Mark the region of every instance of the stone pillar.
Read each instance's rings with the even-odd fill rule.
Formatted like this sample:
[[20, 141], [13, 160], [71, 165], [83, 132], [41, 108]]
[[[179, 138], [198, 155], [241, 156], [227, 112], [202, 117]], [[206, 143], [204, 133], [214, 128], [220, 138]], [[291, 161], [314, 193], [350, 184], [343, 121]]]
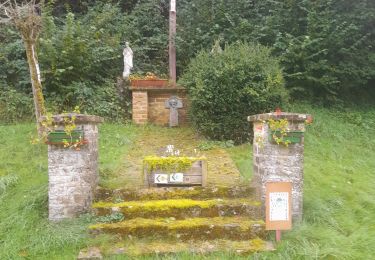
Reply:
[[[98, 124], [103, 122], [102, 118], [95, 116], [76, 114], [75, 124], [77, 130], [83, 131], [83, 139], [86, 143], [82, 145], [78, 149], [72, 148], [64, 148], [63, 145], [56, 143], [48, 143], [48, 166], [49, 188], [48, 194], [49, 200], [49, 220], [56, 221], [66, 218], [72, 218], [90, 209], [93, 197], [93, 193], [98, 183]], [[53, 121], [58, 125], [58, 129], [64, 129], [64, 123], [63, 119], [67, 115], [57, 115], [53, 117]]]
[[148, 95], [147, 91], [133, 91], [132, 96], [132, 110], [133, 120], [135, 124], [146, 124], [148, 121]]
[[[304, 141], [305, 121], [311, 119], [311, 115], [279, 112], [274, 113], [260, 114], [247, 117], [248, 121], [252, 122], [254, 131], [253, 150], [253, 170], [254, 174], [252, 182], [257, 189], [258, 198], [261, 199], [263, 206], [265, 205], [266, 182], [292, 182], [292, 213], [293, 221], [299, 221], [302, 219], [303, 201], [303, 181]], [[270, 129], [269, 122], [270, 119], [277, 120], [286, 119], [288, 122], [287, 131], [294, 132], [298, 135], [296, 141], [286, 145], [282, 143], [277, 144], [272, 136], [272, 130]]]

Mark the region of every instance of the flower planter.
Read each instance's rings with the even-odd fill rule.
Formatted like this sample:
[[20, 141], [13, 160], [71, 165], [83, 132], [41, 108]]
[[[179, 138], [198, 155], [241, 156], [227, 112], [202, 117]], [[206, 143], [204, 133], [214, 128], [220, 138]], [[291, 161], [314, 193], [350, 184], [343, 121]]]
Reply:
[[146, 157], [144, 160], [144, 177], [145, 185], [151, 187], [185, 186], [206, 186], [207, 172], [207, 163], [205, 158], [185, 157], [159, 157], [153, 156], [151, 157]]
[[286, 142], [290, 144], [297, 144], [302, 142], [303, 135], [303, 131], [292, 131], [286, 132], [286, 135], [282, 137], [282, 134], [281, 135], [281, 131], [271, 131], [269, 134], [269, 141], [273, 143], [277, 143], [276, 142], [273, 137], [273, 134], [275, 134], [279, 139], [281, 136], [284, 143]]
[[131, 86], [134, 87], [165, 87], [169, 85], [169, 81], [165, 79], [155, 79], [151, 80], [143, 79], [133, 79], [135, 80], [131, 80]]
[[47, 142], [45, 143], [52, 145], [65, 145], [67, 141], [70, 144], [76, 144], [78, 143], [83, 144], [87, 144], [88, 142], [84, 138], [84, 134], [83, 130], [76, 130], [71, 132], [71, 135], [69, 135], [63, 130], [55, 130], [57, 131], [50, 132], [47, 137]]

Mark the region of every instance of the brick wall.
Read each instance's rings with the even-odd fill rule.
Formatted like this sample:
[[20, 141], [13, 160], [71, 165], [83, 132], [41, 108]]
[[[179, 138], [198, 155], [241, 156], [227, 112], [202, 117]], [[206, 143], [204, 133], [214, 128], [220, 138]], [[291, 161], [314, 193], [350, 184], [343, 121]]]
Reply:
[[169, 126], [169, 120], [170, 110], [167, 108], [165, 108], [165, 102], [172, 96], [176, 96], [182, 101], [183, 107], [178, 109], [179, 119], [179, 125], [185, 125], [188, 121], [187, 113], [188, 109], [188, 101], [186, 93], [184, 89], [158, 88], [153, 88], [149, 89], [145, 88], [146, 89], [132, 89], [132, 103], [133, 101], [132, 110], [132, 116], [134, 124], [140, 124], [151, 123], [162, 126]]
[[147, 123], [148, 119], [148, 96], [147, 91], [133, 91], [132, 96], [132, 100], [133, 104], [132, 109], [132, 116], [134, 123], [139, 124], [143, 124]]
[[172, 96], [177, 96], [182, 101], [183, 107], [178, 109], [179, 119], [179, 125], [183, 125], [187, 123], [187, 98], [185, 93], [181, 92], [177, 93], [176, 91], [170, 90], [166, 91], [150, 91], [148, 99], [149, 104], [148, 111], [149, 122], [158, 125], [165, 126], [169, 126], [169, 121], [170, 109], [165, 108], [165, 102]]

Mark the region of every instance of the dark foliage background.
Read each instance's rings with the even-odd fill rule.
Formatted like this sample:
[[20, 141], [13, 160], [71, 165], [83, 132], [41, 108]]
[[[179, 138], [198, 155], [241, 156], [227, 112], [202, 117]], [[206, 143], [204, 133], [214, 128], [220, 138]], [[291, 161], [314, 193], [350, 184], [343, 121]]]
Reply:
[[[190, 61], [202, 50], [210, 50], [216, 40], [222, 45], [238, 42], [256, 42], [271, 48], [272, 54], [280, 59], [287, 88], [294, 99], [304, 99], [325, 104], [334, 104], [346, 99], [354, 100], [360, 97], [366, 97], [370, 91], [374, 92], [375, 76], [375, 0], [319, 0], [315, 1], [301, 0], [240, 0], [236, 1], [220, 0], [178, 0], [177, 4], [178, 14], [177, 43], [178, 75], [183, 75]], [[54, 112], [68, 110], [77, 105], [81, 106], [81, 110], [102, 115], [115, 120], [122, 120], [129, 115], [129, 98], [116, 82], [122, 71], [122, 50], [125, 40], [129, 41], [134, 52], [135, 66], [134, 72], [143, 73], [151, 71], [161, 74], [167, 73], [168, 0], [106, 0], [67, 0], [57, 1], [49, 0], [42, 13], [44, 20], [44, 31], [38, 47], [41, 68], [43, 75], [43, 84], [47, 102]], [[9, 102], [0, 101], [0, 109], [1, 121], [12, 121], [31, 117], [29, 111], [32, 106], [16, 105], [31, 102], [31, 88], [23, 45], [17, 32], [13, 28], [0, 25], [0, 100], [9, 100]], [[20, 112], [15, 109], [21, 107], [26, 111]]]

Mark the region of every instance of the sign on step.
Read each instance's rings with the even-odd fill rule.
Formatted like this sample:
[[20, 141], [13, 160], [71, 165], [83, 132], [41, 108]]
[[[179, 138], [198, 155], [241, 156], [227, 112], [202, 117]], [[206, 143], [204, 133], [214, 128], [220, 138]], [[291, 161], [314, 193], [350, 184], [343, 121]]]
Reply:
[[154, 183], [156, 184], [160, 184], [177, 183], [183, 183], [184, 181], [184, 174], [182, 173], [173, 173], [171, 174], [155, 174], [154, 177]]

